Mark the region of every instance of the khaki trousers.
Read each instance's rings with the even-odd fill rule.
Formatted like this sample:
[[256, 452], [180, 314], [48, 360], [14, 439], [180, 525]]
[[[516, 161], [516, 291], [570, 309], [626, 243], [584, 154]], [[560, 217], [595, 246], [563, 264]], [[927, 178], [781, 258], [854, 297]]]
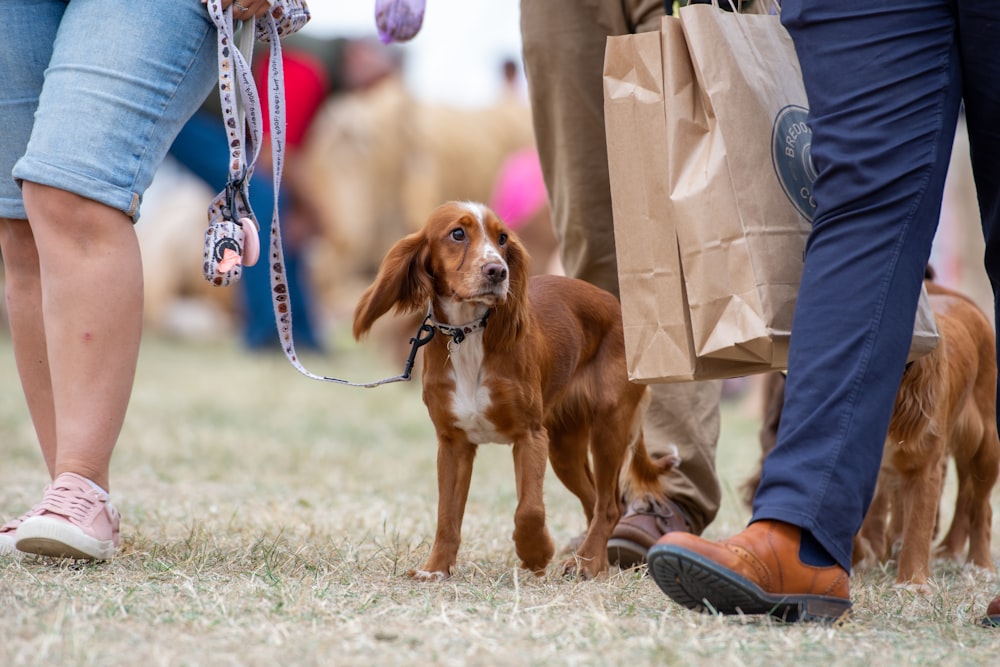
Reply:
[[[583, 279], [619, 295], [603, 108], [603, 66], [606, 37], [658, 29], [664, 10], [663, 0], [521, 0], [521, 28], [524, 60], [537, 143], [562, 262], [568, 275]], [[683, 463], [663, 480], [666, 493], [686, 512], [695, 532], [700, 533], [717, 515], [721, 493], [715, 470], [715, 452], [720, 430], [719, 409], [721, 381], [652, 385], [653, 398], [645, 423], [645, 441], [652, 454], [662, 453], [670, 442], [676, 445]]]

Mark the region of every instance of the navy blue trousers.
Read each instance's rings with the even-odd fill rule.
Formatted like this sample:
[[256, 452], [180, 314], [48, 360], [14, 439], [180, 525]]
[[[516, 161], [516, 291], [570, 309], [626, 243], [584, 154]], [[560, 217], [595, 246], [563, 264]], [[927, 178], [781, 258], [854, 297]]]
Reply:
[[777, 445], [766, 461], [752, 518], [781, 520], [809, 530], [843, 568], [850, 570], [852, 540], [871, 501], [895, 396], [905, 366], [921, 284], [939, 218], [942, 195], [956, 124], [963, 100], [986, 242], [986, 266], [996, 295], [1000, 271], [1000, 58], [994, 57], [1000, 38], [1000, 3], [995, 0], [915, 0], [887, 3], [864, 0], [783, 0], [781, 18], [797, 49], [809, 102], [813, 161], [818, 175], [812, 188], [817, 207], [807, 251], [790, 344], [788, 381]]
[[[242, 289], [244, 322], [243, 335], [245, 345], [252, 350], [274, 349], [280, 351], [281, 346], [274, 318], [269, 269], [266, 259], [270, 243], [270, 229], [274, 200], [273, 182], [270, 171], [258, 168], [251, 177], [249, 185], [250, 205], [258, 219], [262, 261], [251, 267], [245, 267], [240, 283]], [[220, 192], [225, 188], [228, 177], [228, 149], [221, 117], [200, 111], [183, 127], [170, 150], [173, 157], [209, 185], [213, 192]], [[298, 250], [285, 243], [283, 234], [283, 250], [290, 305], [293, 313], [296, 348], [302, 351], [312, 350], [317, 351], [323, 347], [313, 323], [313, 302], [305, 262]], [[285, 216], [285, 202], [279, 200], [279, 215]]]

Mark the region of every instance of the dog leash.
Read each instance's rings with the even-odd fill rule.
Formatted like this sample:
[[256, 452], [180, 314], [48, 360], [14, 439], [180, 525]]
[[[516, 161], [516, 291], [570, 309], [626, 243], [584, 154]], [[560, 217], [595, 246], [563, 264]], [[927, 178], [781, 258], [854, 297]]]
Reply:
[[253, 20], [244, 21], [237, 46], [231, 6], [223, 11], [219, 0], [210, 0], [207, 4], [210, 15], [218, 31], [219, 87], [230, 152], [229, 175], [226, 190], [216, 197], [209, 209], [210, 224], [206, 236], [204, 274], [212, 285], [227, 286], [241, 279], [243, 265], [251, 265], [256, 261], [254, 247], [257, 241], [257, 221], [249, 203], [248, 184], [259, 154], [262, 137], [262, 112], [250, 65], [255, 34], [270, 45], [267, 94], [270, 101], [272, 167], [274, 195], [269, 244], [269, 271], [275, 322], [284, 354], [295, 369], [311, 379], [349, 386], [369, 388], [411, 379], [417, 351], [434, 337], [435, 329], [429, 312], [411, 340], [411, 349], [401, 374], [376, 381], [359, 383], [311, 372], [302, 365], [295, 350], [291, 312], [279, 222], [278, 202], [285, 150], [284, 82], [280, 43], [281, 31], [269, 13], [259, 23]]

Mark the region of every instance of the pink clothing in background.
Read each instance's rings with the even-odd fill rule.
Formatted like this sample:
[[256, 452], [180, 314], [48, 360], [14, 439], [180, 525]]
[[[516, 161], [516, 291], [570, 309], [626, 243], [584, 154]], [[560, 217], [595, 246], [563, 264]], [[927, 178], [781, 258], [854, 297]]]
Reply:
[[511, 154], [500, 167], [492, 198], [491, 207], [510, 228], [515, 230], [537, 213], [547, 204], [547, 194], [537, 153], [534, 148], [528, 148]]

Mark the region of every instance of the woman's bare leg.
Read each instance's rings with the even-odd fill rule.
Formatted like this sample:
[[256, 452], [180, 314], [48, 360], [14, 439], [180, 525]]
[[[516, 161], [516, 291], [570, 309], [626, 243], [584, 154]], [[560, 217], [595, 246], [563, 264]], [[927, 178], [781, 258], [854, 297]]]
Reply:
[[50, 478], [55, 478], [56, 439], [55, 416], [41, 305], [42, 301], [38, 257], [32, 232], [27, 220], [0, 219], [0, 251], [4, 263], [6, 302], [15, 359], [24, 394]]
[[[44, 342], [40, 344], [47, 353], [51, 409], [46, 407], [44, 379], [20, 370], [23, 379], [27, 374], [31, 390], [40, 392], [28, 402], [35, 403], [33, 417], [47, 432], [49, 415], [54, 416], [55, 455], [51, 467], [54, 476], [72, 471], [109, 490], [109, 468], [111, 455], [122, 426], [132, 388], [137, 361], [142, 325], [143, 287], [140, 251], [131, 219], [122, 212], [62, 190], [27, 182], [23, 184], [23, 196], [37, 250]], [[17, 352], [19, 363], [31, 361], [29, 342], [23, 340], [24, 346]]]

